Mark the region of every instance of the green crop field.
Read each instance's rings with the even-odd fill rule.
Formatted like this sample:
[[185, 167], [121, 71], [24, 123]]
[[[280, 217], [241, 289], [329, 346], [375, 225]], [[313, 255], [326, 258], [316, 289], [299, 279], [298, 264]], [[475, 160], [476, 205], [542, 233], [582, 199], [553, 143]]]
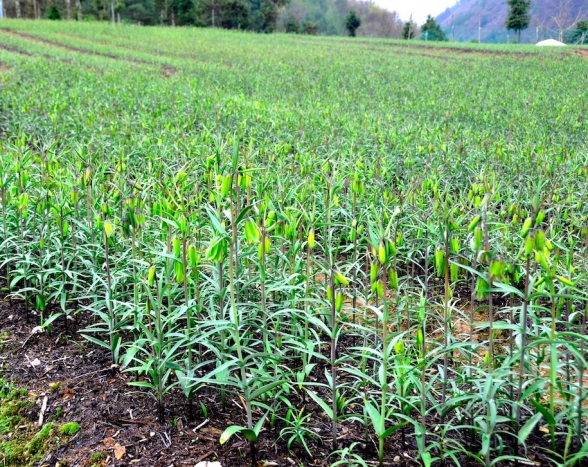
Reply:
[[[581, 465], [588, 456], [587, 288], [588, 284], [588, 51], [572, 47], [550, 50], [531, 47], [448, 44], [437, 46], [385, 40], [257, 34], [186, 28], [152, 28], [87, 22], [0, 21], [0, 278], [6, 303], [22, 303], [21, 318], [49, 333], [69, 333], [89, 349], [101, 347], [134, 388], [153, 400], [153, 423], [169, 423], [168, 401], [181, 399], [191, 427], [226, 410], [238, 414], [217, 439], [236, 465], [266, 461], [275, 449], [308, 465], [366, 465]], [[238, 440], [246, 441], [242, 460], [230, 446]]]

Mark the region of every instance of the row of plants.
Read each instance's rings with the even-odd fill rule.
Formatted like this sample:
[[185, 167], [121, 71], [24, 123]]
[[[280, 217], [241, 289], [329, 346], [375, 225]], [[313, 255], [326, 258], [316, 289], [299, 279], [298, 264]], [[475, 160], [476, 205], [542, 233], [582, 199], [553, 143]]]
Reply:
[[[554, 74], [542, 78], [541, 69], [559, 69], [548, 56], [526, 57], [513, 82], [498, 86], [499, 77], [509, 75], [521, 58], [462, 57], [450, 66], [437, 56], [419, 58], [420, 62], [454, 74], [420, 81], [425, 75], [409, 68], [407, 57], [392, 57], [357, 46], [347, 64], [336, 50], [317, 75], [312, 66], [323, 62], [326, 52], [319, 41], [311, 47], [310, 64], [293, 71], [306, 39], [283, 39], [276, 54], [269, 39], [244, 36], [245, 40], [268, 49], [265, 57], [254, 61], [239, 35], [205, 32], [195, 47], [213, 47], [217, 37], [232, 45], [222, 63], [196, 64], [181, 58], [185, 46], [155, 29], [153, 57], [169, 52], [178, 75], [153, 77], [153, 63], [80, 53], [73, 63], [61, 49], [11, 35], [21, 51], [45, 47], [50, 58], [38, 58], [0, 50], [0, 59], [14, 66], [3, 85], [0, 154], [1, 243], [0, 265], [7, 295], [25, 303], [26, 318], [50, 332], [59, 320], [71, 333], [79, 330], [87, 340], [109, 352], [114, 370], [127, 372], [156, 403], [158, 417], [164, 421], [169, 391], [182, 391], [190, 416], [205, 410], [204, 395], [216, 394], [224, 408], [235, 397], [243, 402], [243, 424], [230, 426], [219, 439], [223, 444], [236, 434], [249, 440], [252, 466], [256, 464], [258, 439], [273, 432], [291, 448], [312, 456], [312, 443], [329, 442], [335, 465], [366, 465], [360, 444], [371, 446], [380, 463], [404, 450], [413, 451], [423, 465], [465, 463], [467, 458], [487, 466], [536, 460], [538, 450], [555, 465], [579, 465], [586, 456], [586, 261], [588, 238], [584, 194], [586, 181], [583, 110], [574, 108], [570, 97], [550, 88]], [[391, 69], [398, 80], [398, 95], [372, 107], [373, 98], [387, 96]], [[471, 92], [477, 79], [492, 86], [485, 96]], [[533, 110], [540, 108], [559, 119], [549, 126]], [[532, 89], [516, 89], [522, 75], [535, 77]], [[106, 42], [114, 32], [87, 26]], [[348, 430], [363, 434], [351, 443], [340, 436]], [[317, 417], [328, 422], [329, 430], [316, 434]], [[145, 48], [139, 27], [136, 41], [126, 48]], [[576, 80], [571, 60], [568, 80]]]

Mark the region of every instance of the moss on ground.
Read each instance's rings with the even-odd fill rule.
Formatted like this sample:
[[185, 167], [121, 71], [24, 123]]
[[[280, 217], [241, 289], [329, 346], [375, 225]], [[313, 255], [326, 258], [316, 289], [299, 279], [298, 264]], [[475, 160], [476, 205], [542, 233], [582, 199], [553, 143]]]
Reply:
[[0, 379], [0, 465], [8, 467], [31, 467], [69, 438], [79, 431], [80, 427], [76, 422], [67, 423], [58, 428], [54, 423], [48, 423], [39, 429], [31, 419], [27, 418], [27, 414], [35, 404], [36, 400], [30, 397], [28, 391], [23, 389], [16, 389], [8, 382]]

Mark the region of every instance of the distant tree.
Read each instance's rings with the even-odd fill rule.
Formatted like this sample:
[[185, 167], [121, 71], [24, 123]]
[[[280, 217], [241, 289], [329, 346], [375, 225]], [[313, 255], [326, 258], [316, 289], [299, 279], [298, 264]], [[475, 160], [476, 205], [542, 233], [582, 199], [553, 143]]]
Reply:
[[317, 22], [309, 21], [304, 21], [302, 24], [301, 31], [303, 34], [312, 35], [317, 35], [319, 32], [319, 25]]
[[275, 31], [278, 17], [278, 10], [287, 4], [289, 0], [248, 0], [251, 10], [251, 20], [250, 29], [259, 32], [271, 33], [271, 32]]
[[576, 28], [570, 31], [570, 33], [567, 38], [566, 42], [574, 44], [582, 44], [586, 43], [586, 39], [588, 35], [588, 20], [580, 20], [575, 24]]
[[175, 17], [176, 24], [181, 26], [186, 25], [194, 24], [195, 20], [195, 6], [193, 0], [172, 0], [171, 5], [170, 5]]
[[347, 30], [350, 37], [356, 37], [356, 30], [360, 27], [361, 23], [361, 19], [359, 18], [354, 10], [351, 10], [345, 18], [345, 26]]
[[250, 22], [251, 12], [249, 3], [245, 0], [226, 0], [221, 4], [220, 15], [220, 26], [227, 29], [248, 29], [250, 26]]
[[416, 35], [417, 29], [418, 29], [417, 25], [413, 22], [409, 21], [405, 23], [404, 24], [402, 32], [402, 38], [406, 40], [413, 39]]
[[284, 24], [284, 28], [287, 34], [288, 33], [299, 33], [301, 29], [299, 21], [293, 16], [291, 15], [285, 19]]
[[440, 26], [432, 16], [428, 14], [425, 24], [421, 28], [421, 33], [425, 36], [427, 40], [436, 41], [447, 41], [448, 39], [445, 33]]
[[61, 20], [61, 15], [60, 11], [56, 5], [52, 3], [47, 10], [46, 14], [46, 18], [50, 20]]
[[514, 30], [517, 41], [520, 43], [521, 31], [529, 27], [531, 18], [529, 13], [531, 2], [531, 0], [507, 0], [507, 2], [509, 9], [506, 21], [506, 27], [510, 30]]
[[[154, 0], [126, 0], [123, 15], [126, 20], [131, 20], [134, 22], [146, 25], [150, 25], [157, 24], [158, 20], [156, 6]], [[167, 18], [167, 9], [165, 12], [165, 18]], [[108, 11], [104, 14], [108, 15]]]

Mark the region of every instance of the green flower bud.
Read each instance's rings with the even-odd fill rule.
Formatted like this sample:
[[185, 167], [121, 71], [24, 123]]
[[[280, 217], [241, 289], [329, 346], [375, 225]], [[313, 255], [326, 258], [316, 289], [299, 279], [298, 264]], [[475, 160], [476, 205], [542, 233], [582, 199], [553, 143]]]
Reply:
[[370, 280], [371, 284], [374, 284], [376, 282], [378, 275], [379, 266], [378, 263], [374, 262], [372, 262], [370, 266]]
[[314, 229], [310, 229], [307, 240], [309, 248], [312, 249], [314, 249], [315, 245], [315, 233]]
[[440, 278], [443, 274], [445, 265], [445, 255], [443, 250], [441, 247], [437, 247], [436, 251], [435, 252], [435, 265], [437, 274]]
[[478, 215], [474, 217], [474, 218], [470, 223], [468, 227], [468, 231], [472, 232], [476, 227], [479, 223], [481, 219], [481, 215]]
[[391, 268], [388, 272], [388, 276], [390, 287], [391, 289], [396, 290], [398, 289], [398, 274], [396, 270]]
[[179, 283], [183, 283], [184, 279], [184, 268], [182, 262], [178, 261], [174, 261], [174, 270], [176, 281]]
[[181, 241], [178, 237], [174, 237], [172, 241], [173, 246], [173, 250], [175, 258], [179, 259], [181, 256]]
[[385, 264], [387, 260], [387, 252], [385, 244], [383, 240], [381, 240], [378, 247], [378, 257], [381, 264]]
[[155, 283], [156, 270], [155, 266], [151, 266], [148, 271], [148, 283], [150, 287], [153, 287]]
[[530, 256], [534, 250], [535, 244], [535, 234], [532, 232], [525, 238], [524, 243], [525, 254], [527, 257], [531, 257]]
[[342, 293], [338, 291], [336, 295], [336, 311], [337, 313], [341, 311], [343, 305], [344, 299], [344, 297]]
[[545, 247], [545, 232], [541, 229], [536, 229], [535, 234], [535, 246], [536, 250], [541, 251], [543, 251]]
[[245, 223], [245, 237], [247, 241], [252, 244], [258, 243], [261, 239], [261, 234], [256, 223], [252, 219], [248, 219]]
[[191, 268], [196, 268], [199, 262], [199, 259], [197, 253], [196, 247], [192, 244], [188, 246], [188, 263]]
[[532, 220], [529, 216], [524, 222], [521, 231], [521, 235], [524, 239], [526, 237], [531, 228], [532, 224]]

